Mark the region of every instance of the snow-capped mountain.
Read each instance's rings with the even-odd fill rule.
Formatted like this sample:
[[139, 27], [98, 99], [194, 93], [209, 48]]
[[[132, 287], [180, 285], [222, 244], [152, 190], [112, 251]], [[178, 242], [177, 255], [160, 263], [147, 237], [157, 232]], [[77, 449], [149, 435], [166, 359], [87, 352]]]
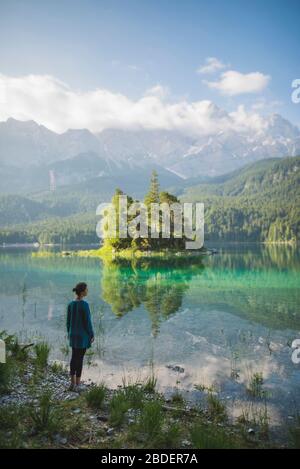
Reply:
[[[112, 161], [116, 164], [125, 162], [127, 168], [146, 165], [149, 169], [149, 164], [154, 163], [181, 177], [186, 178], [202, 175], [212, 176], [226, 173], [251, 162], [266, 158], [275, 157], [295, 156], [300, 154], [300, 130], [278, 114], [274, 114], [265, 118], [259, 129], [244, 129], [238, 130], [234, 127], [224, 126], [224, 130], [220, 130], [202, 135], [195, 134], [191, 135], [172, 130], [131, 130], [109, 129], [97, 134], [93, 134], [87, 129], [69, 130], [62, 134], [58, 134], [32, 121], [23, 122], [12, 119], [0, 123], [0, 164], [21, 167], [32, 165], [48, 164], [52, 162], [68, 159], [80, 154], [92, 152], [105, 161]], [[218, 111], [218, 118], [228, 121], [231, 116], [224, 111], [212, 109], [214, 113]]]

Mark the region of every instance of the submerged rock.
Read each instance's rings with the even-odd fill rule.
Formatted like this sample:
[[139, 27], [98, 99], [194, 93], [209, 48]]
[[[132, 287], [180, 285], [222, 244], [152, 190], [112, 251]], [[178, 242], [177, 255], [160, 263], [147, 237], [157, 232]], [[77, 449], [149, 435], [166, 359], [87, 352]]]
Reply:
[[180, 373], [184, 373], [185, 369], [184, 371], [184, 368], [177, 365], [166, 365], [167, 368], [172, 370], [173, 371]]

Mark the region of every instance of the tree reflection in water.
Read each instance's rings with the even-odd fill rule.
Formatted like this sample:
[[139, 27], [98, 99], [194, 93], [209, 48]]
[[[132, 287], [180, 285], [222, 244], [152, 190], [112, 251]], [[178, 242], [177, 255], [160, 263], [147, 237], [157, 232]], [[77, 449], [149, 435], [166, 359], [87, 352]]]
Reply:
[[101, 281], [102, 295], [103, 300], [109, 304], [114, 314], [119, 317], [140, 306], [143, 305], [149, 315], [152, 326], [152, 333], [155, 337], [158, 334], [160, 322], [167, 318], [178, 311], [182, 305], [183, 299], [185, 294], [189, 288], [189, 281], [195, 276], [202, 274], [204, 267], [201, 257], [197, 258], [177, 258], [173, 260], [140, 260], [131, 261], [123, 260], [105, 261], [103, 267], [103, 273]]

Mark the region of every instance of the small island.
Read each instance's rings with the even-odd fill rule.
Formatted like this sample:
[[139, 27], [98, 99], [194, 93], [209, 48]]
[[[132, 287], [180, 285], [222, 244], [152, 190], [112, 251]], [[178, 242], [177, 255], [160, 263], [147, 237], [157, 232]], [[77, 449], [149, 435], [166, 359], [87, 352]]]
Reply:
[[[114, 213], [116, 227], [113, 236], [104, 236], [103, 243], [101, 247], [97, 249], [76, 251], [75, 255], [83, 257], [99, 257], [107, 261], [119, 259], [129, 260], [134, 259], [163, 259], [167, 260], [176, 258], [197, 257], [214, 253], [214, 250], [209, 250], [203, 246], [198, 249], [186, 249], [186, 245], [187, 237], [183, 233], [181, 237], [176, 236], [174, 228], [175, 222], [174, 218], [175, 216], [171, 208], [175, 204], [180, 204], [179, 199], [174, 195], [166, 191], [160, 191], [157, 172], [153, 170], [151, 178], [149, 191], [144, 198], [143, 203], [147, 210], [147, 233], [142, 236], [121, 236], [120, 232], [121, 230], [119, 222], [120, 207], [119, 202], [120, 196], [126, 196], [127, 203], [126, 212], [129, 214], [127, 220], [130, 223], [133, 219], [133, 206], [140, 203], [140, 202], [125, 194], [120, 189], [116, 189], [111, 201], [111, 206]], [[169, 221], [170, 231], [168, 238], [162, 235], [162, 227], [163, 223], [161, 213], [157, 221], [157, 230], [156, 237], [151, 236], [151, 226], [153, 213], [150, 208], [153, 204], [166, 204], [170, 209], [170, 217]], [[113, 218], [112, 213], [108, 212], [101, 228], [104, 234]], [[182, 226], [184, 222], [184, 216], [182, 213]], [[140, 223], [136, 222], [137, 228]], [[71, 253], [64, 253], [65, 256]]]

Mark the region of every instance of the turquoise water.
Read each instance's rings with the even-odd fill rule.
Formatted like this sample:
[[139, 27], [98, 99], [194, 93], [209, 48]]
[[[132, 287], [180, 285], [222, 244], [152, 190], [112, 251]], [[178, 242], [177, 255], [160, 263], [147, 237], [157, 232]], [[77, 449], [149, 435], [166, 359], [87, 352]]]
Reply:
[[[263, 373], [269, 415], [275, 424], [290, 419], [300, 410], [300, 366], [292, 363], [292, 341], [300, 336], [300, 256], [298, 250], [290, 246], [260, 246], [232, 245], [220, 247], [217, 255], [204, 257], [202, 261], [161, 264], [140, 264], [104, 265], [99, 259], [66, 257], [33, 258], [30, 249], [3, 248], [0, 252], [0, 267], [1, 277], [0, 328], [19, 333], [23, 341], [35, 338], [44, 338], [52, 344], [52, 359], [67, 360], [65, 321], [65, 306], [72, 297], [71, 288], [79, 281], [86, 281], [89, 286], [89, 298], [96, 335], [91, 366], [85, 368], [85, 377], [106, 381], [111, 387], [120, 384], [124, 375], [128, 379], [143, 378], [153, 370], [158, 378], [160, 388], [169, 393], [176, 387], [189, 393], [192, 399], [200, 399], [203, 393], [195, 390], [195, 385], [214, 388], [226, 400], [234, 416], [244, 412], [251, 404], [246, 390], [255, 371]], [[265, 403], [256, 398], [255, 405], [258, 410]], [[171, 366], [179, 366], [178, 372]]]

